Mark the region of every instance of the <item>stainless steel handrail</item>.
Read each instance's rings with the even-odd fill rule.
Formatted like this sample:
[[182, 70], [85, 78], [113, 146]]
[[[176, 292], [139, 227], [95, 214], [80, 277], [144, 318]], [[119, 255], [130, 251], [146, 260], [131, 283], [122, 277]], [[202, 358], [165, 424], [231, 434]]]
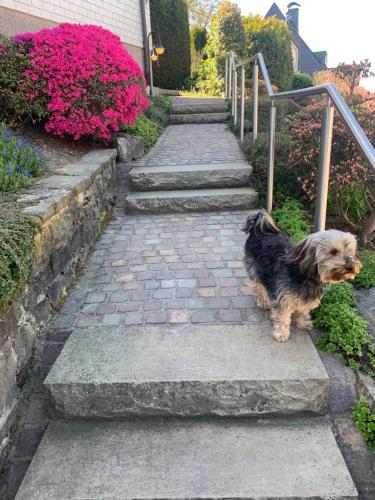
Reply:
[[237, 125], [237, 70], [241, 68], [241, 93], [240, 116], [240, 139], [243, 143], [244, 135], [245, 83], [245, 66], [253, 63], [253, 140], [257, 139], [258, 129], [258, 63], [260, 68], [270, 102], [269, 148], [267, 184], [267, 202], [266, 207], [267, 211], [272, 210], [275, 145], [276, 109], [275, 101], [283, 99], [292, 99], [316, 95], [327, 95], [327, 100], [323, 114], [322, 122], [320, 155], [316, 212], [315, 217], [315, 230], [319, 231], [325, 228], [332, 137], [334, 109], [337, 110], [366, 158], [375, 171], [375, 152], [374, 148], [335, 85], [330, 83], [302, 89], [277, 93], [273, 92], [272, 86], [262, 53], [258, 53], [251, 57], [236, 63], [233, 51], [226, 60], [226, 81], [232, 84], [226, 86], [225, 98], [232, 98], [232, 114]]

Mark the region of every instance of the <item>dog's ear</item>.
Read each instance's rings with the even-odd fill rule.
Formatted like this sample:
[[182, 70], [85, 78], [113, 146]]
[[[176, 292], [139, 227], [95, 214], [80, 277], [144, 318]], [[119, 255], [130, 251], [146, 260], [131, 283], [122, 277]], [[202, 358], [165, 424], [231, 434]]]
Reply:
[[317, 260], [316, 250], [313, 240], [307, 237], [300, 243], [295, 246], [293, 250], [292, 257], [292, 261], [299, 265], [300, 270], [304, 275], [313, 280], [320, 282]]

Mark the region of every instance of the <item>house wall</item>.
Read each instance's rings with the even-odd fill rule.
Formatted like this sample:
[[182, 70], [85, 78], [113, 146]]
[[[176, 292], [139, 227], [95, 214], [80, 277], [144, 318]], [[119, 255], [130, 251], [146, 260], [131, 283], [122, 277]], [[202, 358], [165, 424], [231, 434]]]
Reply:
[[[140, 0], [31, 0], [0, 0], [0, 33], [10, 36], [24, 32], [37, 31], [45, 27], [51, 27], [59, 23], [64, 22], [101, 25], [119, 36], [129, 52], [139, 63], [143, 68], [143, 39]], [[148, 31], [150, 31], [150, 23], [149, 2], [145, 1]]]

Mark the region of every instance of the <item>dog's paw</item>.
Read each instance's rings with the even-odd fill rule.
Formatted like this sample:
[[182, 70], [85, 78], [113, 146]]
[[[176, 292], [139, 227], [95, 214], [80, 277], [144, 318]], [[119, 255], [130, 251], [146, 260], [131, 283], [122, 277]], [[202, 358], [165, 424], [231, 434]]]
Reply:
[[289, 339], [290, 333], [289, 329], [276, 329], [273, 331], [273, 335], [275, 339], [279, 342], [285, 342]]
[[299, 329], [305, 331], [311, 331], [313, 327], [313, 322], [308, 318], [310, 317], [296, 317], [298, 318], [293, 318], [293, 326], [294, 326]]
[[313, 328], [313, 322], [310, 320], [305, 320], [305, 321], [301, 323], [296, 327], [304, 331], [311, 331]]

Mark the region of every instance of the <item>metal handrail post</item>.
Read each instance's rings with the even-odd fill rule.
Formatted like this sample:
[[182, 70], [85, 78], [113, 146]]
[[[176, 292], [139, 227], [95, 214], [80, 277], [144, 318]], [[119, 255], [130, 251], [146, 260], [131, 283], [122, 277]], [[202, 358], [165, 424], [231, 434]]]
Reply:
[[330, 167], [331, 151], [333, 128], [334, 112], [334, 108], [329, 102], [323, 111], [321, 133], [319, 167], [317, 193], [317, 203], [315, 215], [315, 231], [322, 231], [325, 229], [327, 206], [329, 181]]
[[237, 70], [235, 70], [234, 75], [234, 91], [233, 95], [234, 111], [234, 123], [236, 126], [237, 122], [238, 113], [237, 98], [238, 98], [237, 87], [238, 75]]
[[232, 54], [230, 54], [229, 59], [229, 63], [228, 78], [229, 82], [228, 83], [228, 95], [229, 99], [231, 99], [232, 93], [232, 75], [233, 67]]
[[241, 92], [240, 113], [240, 142], [243, 143], [244, 139], [244, 128], [245, 106], [245, 70], [244, 66], [242, 66], [241, 71]]
[[236, 73], [234, 63], [232, 66], [232, 99], [232, 115], [234, 118], [235, 112], [235, 93], [236, 95], [235, 88], [235, 75]]
[[273, 194], [274, 172], [275, 146], [275, 138], [276, 116], [276, 108], [275, 104], [273, 100], [271, 100], [270, 112], [269, 135], [268, 159], [267, 180], [267, 190], [266, 209], [269, 214], [272, 210], [273, 200]]
[[253, 142], [257, 139], [258, 131], [258, 76], [259, 72], [258, 69], [258, 65], [255, 61], [253, 68]]
[[228, 95], [228, 65], [229, 67], [228, 61], [228, 57], [226, 57], [225, 60], [225, 99], [227, 99]]

